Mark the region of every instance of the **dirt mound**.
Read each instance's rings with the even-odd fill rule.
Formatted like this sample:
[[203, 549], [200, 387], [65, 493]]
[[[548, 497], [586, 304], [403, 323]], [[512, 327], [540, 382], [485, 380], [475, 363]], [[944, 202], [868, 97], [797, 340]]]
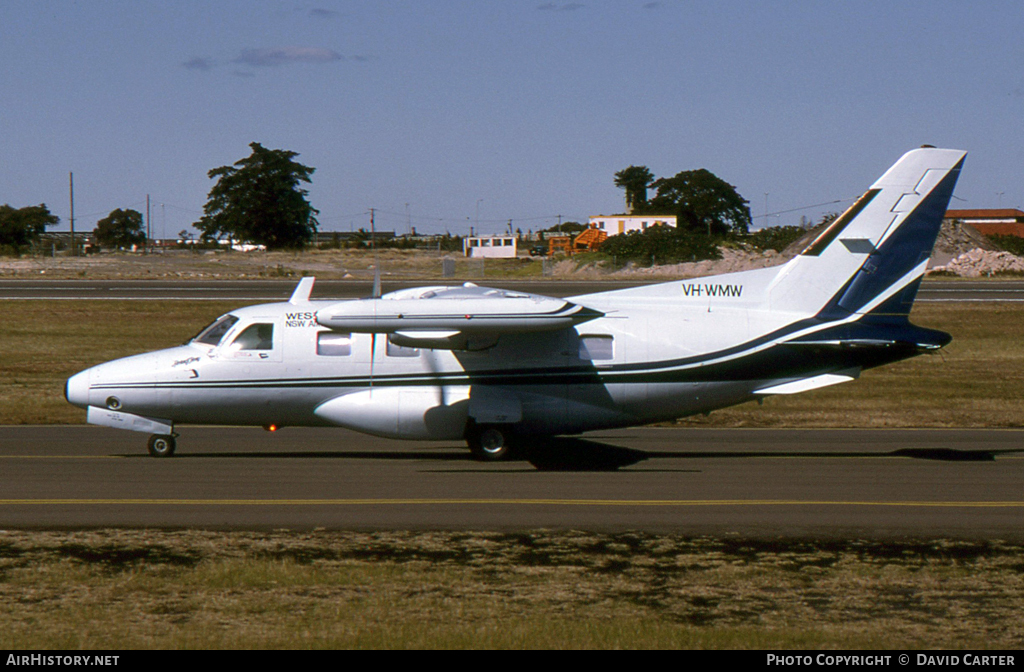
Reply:
[[628, 268], [617, 272], [613, 275], [644, 276], [668, 276], [680, 278], [701, 277], [769, 267], [782, 264], [789, 259], [774, 250], [758, 251], [722, 247], [718, 248], [723, 258], [715, 260], [707, 260], [651, 267]]
[[812, 228], [808, 229], [806, 233], [783, 249], [781, 253], [783, 257], [787, 260], [794, 257], [799, 254], [807, 247], [827, 228], [827, 224], [821, 224]]
[[[1020, 259], [1002, 251], [971, 226], [952, 221], [945, 221], [940, 229], [929, 265], [934, 270], [946, 270], [968, 277], [992, 274], [999, 271], [1018, 271], [1013, 259]], [[774, 266], [784, 263], [800, 253], [827, 227], [821, 225], [810, 230], [779, 253], [770, 250], [765, 252], [721, 246], [722, 259], [651, 267], [628, 267], [611, 274], [617, 277], [699, 277]], [[600, 275], [600, 269], [588, 266], [576, 269], [571, 259], [556, 264], [555, 275]], [[952, 266], [951, 261], [962, 257], [961, 261]]]
[[962, 277], [975, 277], [990, 276], [1002, 272], [1015, 272], [1024, 273], [1024, 259], [1008, 252], [982, 249], [978, 248], [958, 255], [942, 266], [932, 267], [932, 272], [950, 272]]
[[946, 220], [941, 227], [931, 258], [929, 266], [933, 268], [946, 265], [953, 259], [975, 250], [996, 252], [1000, 249], [971, 226], [954, 221]]
[[[947, 219], [942, 225], [935, 244], [929, 265], [934, 267], [945, 264], [955, 257], [975, 249], [996, 251], [1000, 249], [971, 226]], [[824, 230], [825, 226], [821, 225], [810, 230], [803, 236], [789, 245], [781, 254], [787, 259], [791, 258], [801, 252]]]
[[666, 278], [681, 278], [700, 277], [775, 266], [784, 263], [788, 258], [773, 250], [761, 251], [729, 247], [720, 247], [721, 259], [643, 267], [630, 264], [621, 269], [610, 272], [604, 264], [585, 264], [577, 267], [577, 262], [571, 259], [562, 260], [554, 264], [552, 274], [556, 276], [571, 276], [576, 279], [621, 278], [625, 279]]

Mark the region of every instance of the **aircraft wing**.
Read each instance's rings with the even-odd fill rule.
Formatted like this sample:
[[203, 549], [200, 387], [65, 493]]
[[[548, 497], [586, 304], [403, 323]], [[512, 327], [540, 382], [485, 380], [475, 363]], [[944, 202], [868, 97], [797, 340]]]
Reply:
[[603, 316], [602, 312], [558, 298], [479, 286], [468, 283], [461, 286], [445, 286], [414, 288], [390, 293], [375, 299], [363, 299], [337, 302], [319, 310], [316, 315], [317, 323], [336, 331], [390, 334], [392, 342], [402, 346], [441, 349], [477, 349], [469, 345], [472, 338], [478, 344], [493, 343], [499, 335], [561, 330]]

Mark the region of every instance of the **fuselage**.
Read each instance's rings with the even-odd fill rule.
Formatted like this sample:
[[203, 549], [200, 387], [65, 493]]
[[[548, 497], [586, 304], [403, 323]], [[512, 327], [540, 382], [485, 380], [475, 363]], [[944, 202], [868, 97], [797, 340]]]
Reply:
[[730, 275], [728, 284], [705, 278], [567, 299], [604, 313], [602, 317], [565, 329], [499, 336], [492, 345], [475, 351], [398, 346], [395, 336], [384, 333], [343, 332], [320, 325], [316, 314], [337, 302], [315, 301], [258, 305], [233, 310], [186, 345], [112, 361], [79, 373], [67, 382], [67, 399], [77, 406], [158, 419], [169, 424], [214, 424], [276, 426], [343, 426], [382, 436], [413, 439], [461, 439], [468, 420], [508, 425], [518, 434], [562, 434], [656, 422], [704, 412], [754, 399], [757, 391], [772, 383], [827, 373], [863, 369], [914, 354], [913, 349], [888, 348], [884, 353], [788, 345], [795, 334], [819, 331], [826, 326], [787, 313], [761, 309], [766, 282], [777, 269]]

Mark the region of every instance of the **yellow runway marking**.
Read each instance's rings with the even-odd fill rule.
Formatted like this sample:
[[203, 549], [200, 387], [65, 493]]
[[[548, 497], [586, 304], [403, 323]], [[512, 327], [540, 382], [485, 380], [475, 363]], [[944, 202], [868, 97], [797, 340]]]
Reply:
[[400, 505], [423, 506], [484, 505], [558, 506], [643, 507], [773, 506], [848, 506], [934, 508], [1024, 508], [1024, 501], [906, 501], [902, 502], [866, 501], [782, 500], [613, 500], [591, 499], [52, 499], [0, 499], [0, 506], [36, 505], [73, 506], [110, 505], [213, 506], [391, 506]]

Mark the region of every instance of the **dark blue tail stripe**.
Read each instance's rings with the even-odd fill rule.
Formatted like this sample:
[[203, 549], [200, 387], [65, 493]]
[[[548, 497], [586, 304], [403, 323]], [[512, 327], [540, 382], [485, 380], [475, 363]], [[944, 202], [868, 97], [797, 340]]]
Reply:
[[[887, 290], [930, 256], [937, 237], [963, 162], [962, 158], [903, 221], [898, 228], [875, 252], [870, 255], [855, 276], [833, 298], [821, 313], [828, 315], [856, 313]], [[916, 291], [916, 284], [910, 297], [901, 291], [899, 301], [886, 301], [886, 310], [894, 310], [899, 314], [908, 314]]]

